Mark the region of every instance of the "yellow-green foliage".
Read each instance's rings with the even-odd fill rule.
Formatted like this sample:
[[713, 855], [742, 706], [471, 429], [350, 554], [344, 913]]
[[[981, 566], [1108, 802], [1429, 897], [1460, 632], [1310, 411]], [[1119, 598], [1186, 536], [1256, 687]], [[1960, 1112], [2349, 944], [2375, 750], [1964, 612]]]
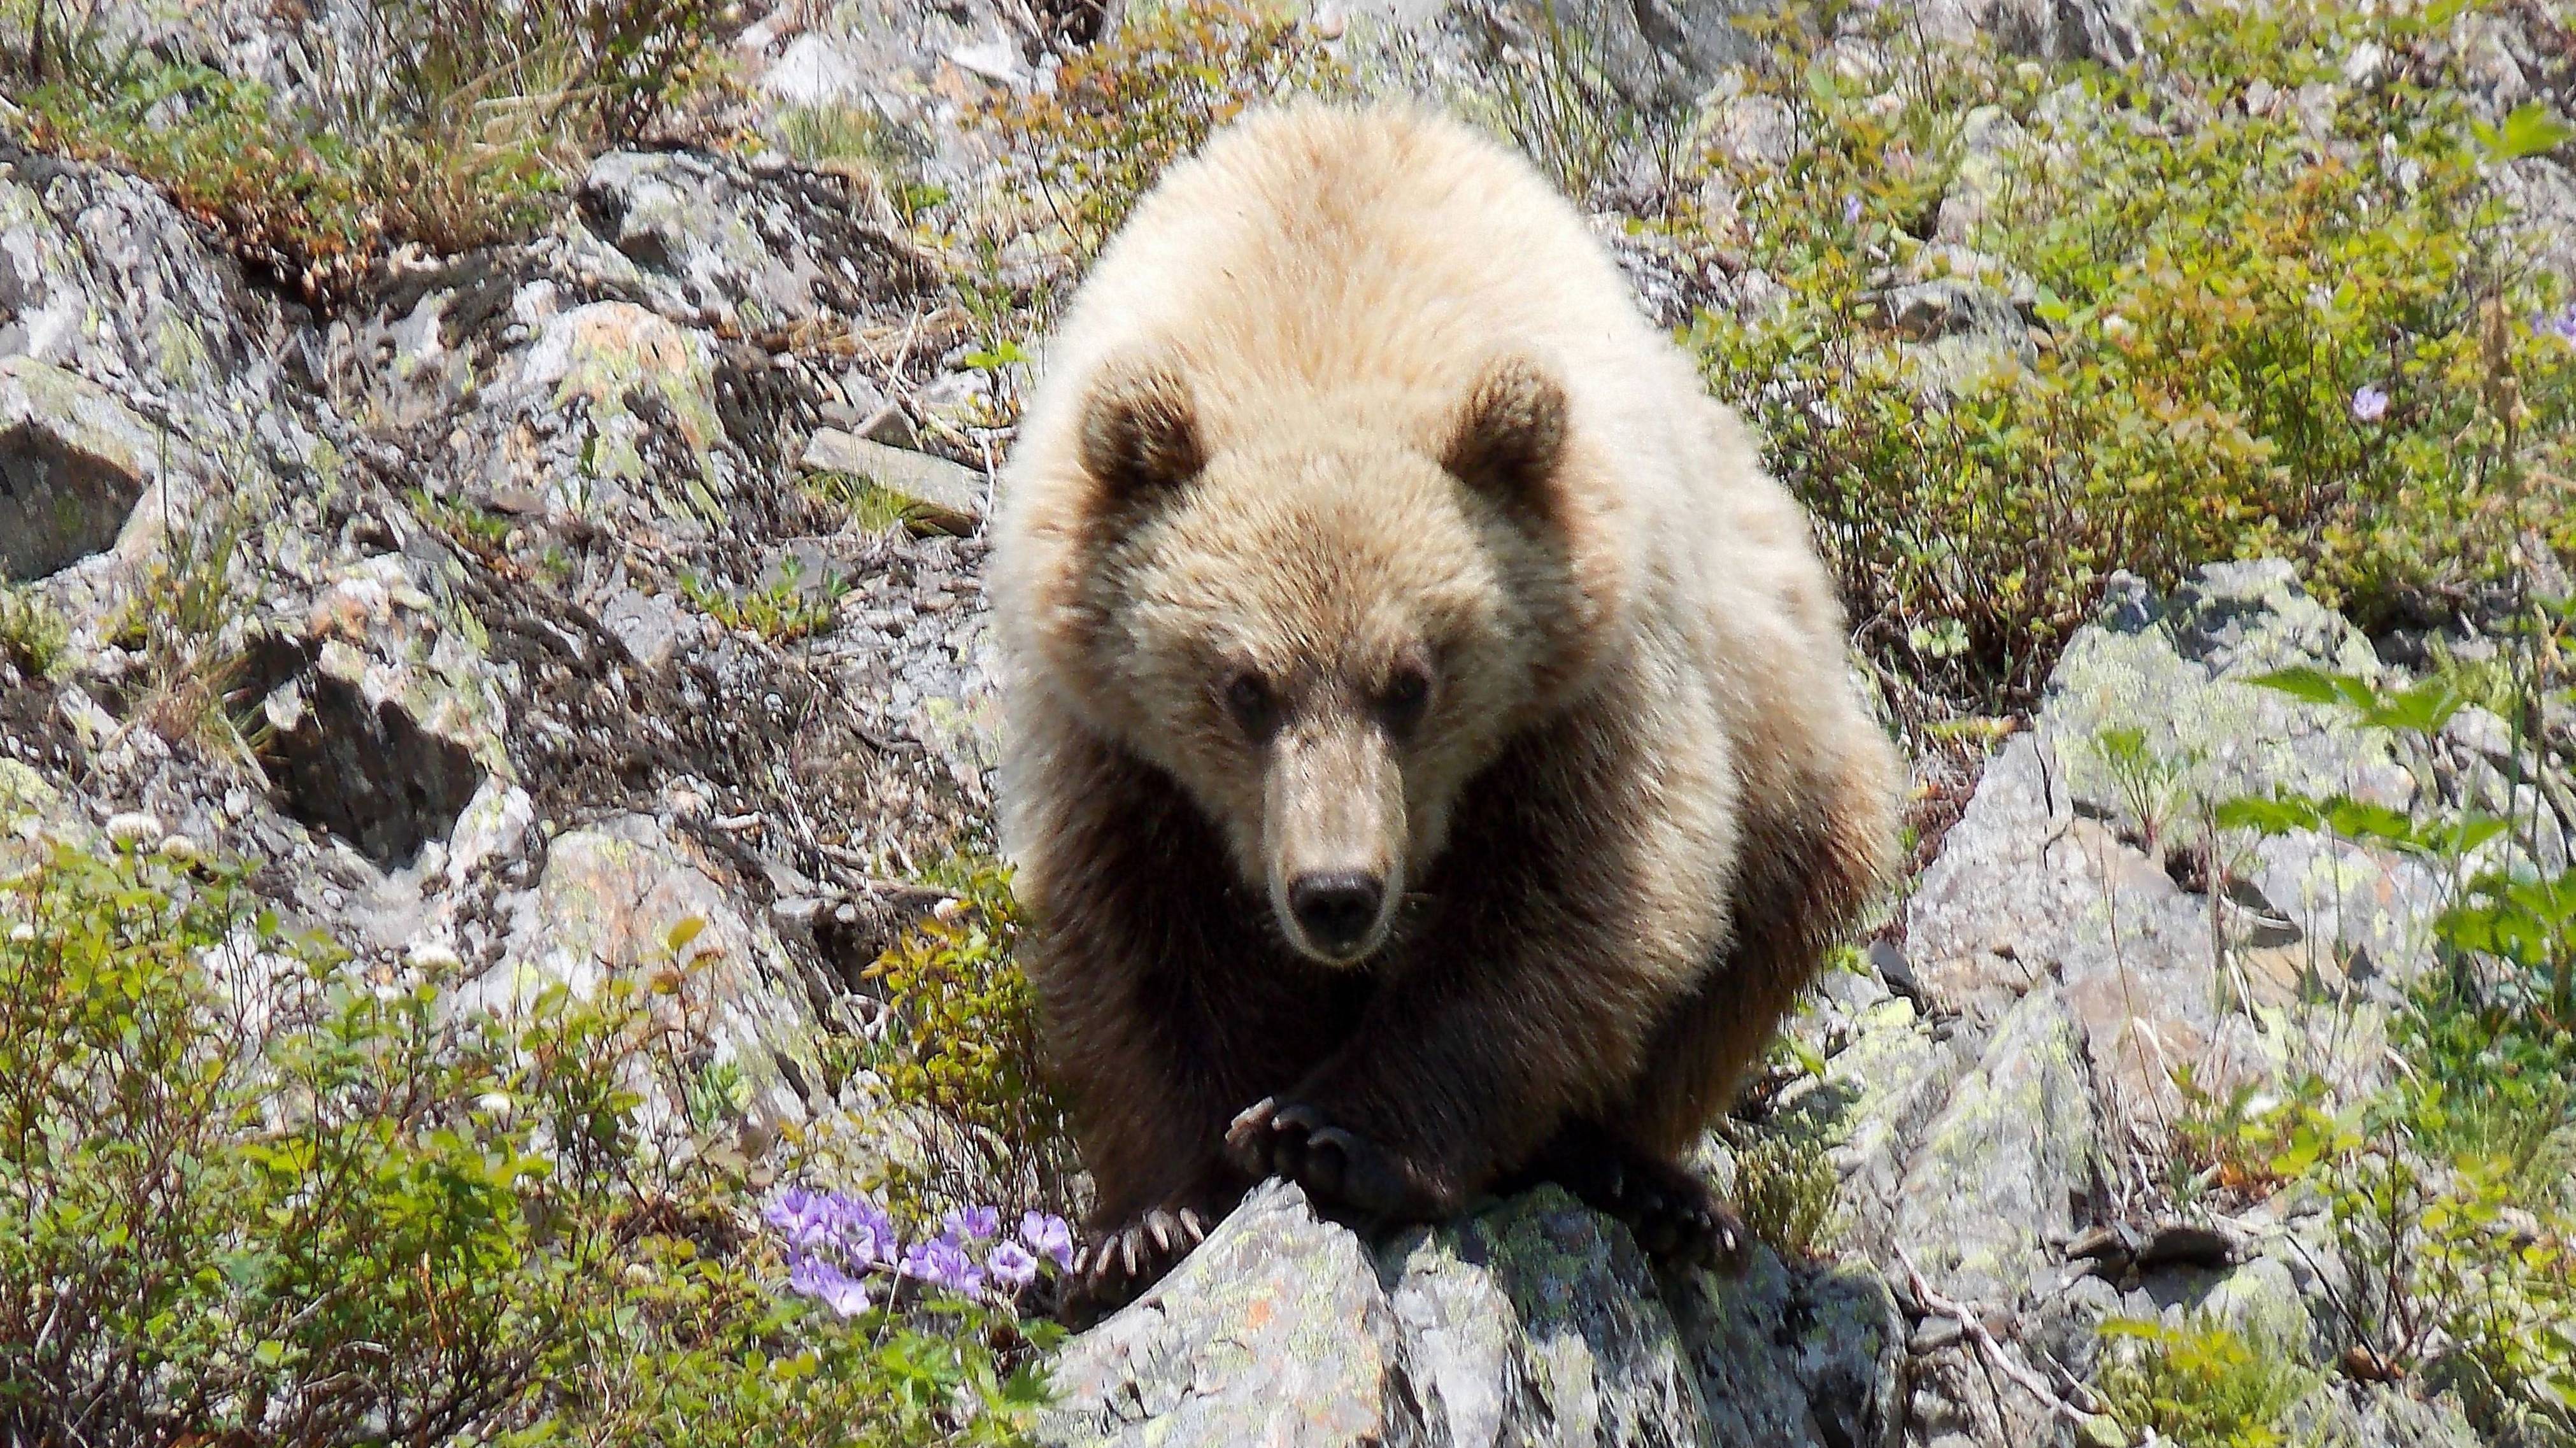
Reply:
[[728, 628], [749, 630], [774, 643], [789, 642], [828, 631], [837, 618], [838, 599], [847, 585], [834, 578], [820, 595], [807, 595], [800, 586], [801, 571], [791, 562], [772, 585], [732, 594], [693, 575], [681, 579], [682, 590], [700, 609]]
[[529, 232], [547, 217], [562, 174], [599, 146], [637, 133], [701, 80], [705, 35], [715, 16], [710, 0], [584, 0], [569, 6], [527, 6], [492, 0], [392, 0], [368, 7], [353, 34], [316, 32], [316, 101], [297, 108], [261, 84], [109, 43], [98, 25], [70, 25], [48, 0], [0, 0], [0, 76], [23, 109], [35, 148], [128, 168], [166, 190], [176, 204], [215, 228], [244, 260], [318, 302], [345, 296], [388, 245], [415, 241], [435, 252], [455, 252]]
[[[1719, 165], [1741, 213], [1715, 236], [1786, 291], [1750, 318], [1709, 317], [1698, 333], [1714, 385], [1763, 425], [1772, 462], [1816, 513], [1868, 642], [1938, 680], [2015, 695], [2034, 686], [2115, 567], [2165, 583], [2207, 559], [2286, 553], [2320, 592], [2368, 617], [2407, 590], [2494, 576], [2521, 526], [2576, 546], [2564, 485], [2576, 423], [2576, 348], [2556, 332], [2564, 289], [2534, 268], [2491, 179], [2497, 160], [2561, 134], [2536, 110], [2497, 132], [2474, 127], [2460, 100], [2448, 30], [2464, 7], [2441, 5], [2154, 6], [2146, 22], [2150, 59], [2135, 72], [1999, 61], [1987, 51], [1920, 44], [1891, 19], [1878, 27], [1888, 64], [1868, 83], [1808, 61], [1820, 32], [1792, 21], [1754, 89], [1785, 107], [1800, 138], [1785, 165], [1752, 156]], [[1985, 174], [1993, 200], [1965, 235], [1998, 299], [2021, 279], [2035, 337], [2010, 320], [1988, 367], [1902, 345], [1882, 299], [1890, 286], [1976, 261], [1932, 248], [1938, 204], [1965, 167]], [[2303, 84], [2341, 85], [2347, 61], [2365, 45], [2379, 48], [2376, 77], [2318, 115], [2295, 103]], [[1971, 158], [1961, 116], [1985, 104], [1984, 133], [2029, 138]]]
[[782, 1289], [790, 1266], [715, 1151], [647, 1150], [638, 1086], [679, 1094], [699, 1075], [661, 1005], [621, 975], [584, 1003], [554, 987], [509, 1021], [451, 1008], [439, 981], [369, 978], [324, 942], [290, 936], [229, 868], [65, 848], [0, 884], [0, 1437], [14, 1443], [916, 1444], [1021, 1442], [1043, 1382], [1013, 1363], [1051, 1335], [1000, 1304], [876, 1295], [848, 1317]]
[[1736, 1176], [1732, 1199], [1748, 1230], [1785, 1258], [1794, 1260], [1828, 1249], [1840, 1223], [1835, 1197], [1840, 1181], [1824, 1148], [1811, 1137], [1794, 1131], [1759, 1131], [1735, 1153]]
[[1295, 21], [1220, 2], [1170, 5], [1132, 19], [1113, 41], [1077, 56], [1060, 68], [1054, 94], [1009, 99], [988, 112], [1013, 160], [1012, 183], [1046, 208], [1084, 254], [1096, 253], [1170, 163], [1187, 155], [1250, 104], [1302, 94], [1334, 94], [1348, 86], [1348, 75], [1327, 50]]
[[2118, 1422], [2133, 1430], [2149, 1430], [2185, 1448], [2271, 1448], [2284, 1442], [2282, 1423], [2286, 1414], [2318, 1385], [2320, 1378], [2297, 1367], [2295, 1355], [2277, 1345], [2251, 1343], [2226, 1323], [2199, 1320], [2177, 1329], [2149, 1321], [2114, 1319], [2102, 1325], [2107, 1349], [2097, 1386]]
[[1005, 870], [981, 864], [958, 872], [959, 896], [907, 933], [866, 972], [883, 991], [891, 1013], [870, 1061], [894, 1104], [929, 1110], [960, 1131], [955, 1143], [935, 1143], [929, 1160], [886, 1184], [897, 1204], [923, 1221], [948, 1207], [987, 1203], [1075, 1215], [1069, 1192], [1078, 1167], [1064, 1105], [1044, 1075], [1035, 995], [1013, 957], [1023, 925]]
[[33, 590], [0, 586], [0, 655], [5, 655], [22, 670], [35, 675], [49, 674], [62, 662], [69, 639], [68, 623]]

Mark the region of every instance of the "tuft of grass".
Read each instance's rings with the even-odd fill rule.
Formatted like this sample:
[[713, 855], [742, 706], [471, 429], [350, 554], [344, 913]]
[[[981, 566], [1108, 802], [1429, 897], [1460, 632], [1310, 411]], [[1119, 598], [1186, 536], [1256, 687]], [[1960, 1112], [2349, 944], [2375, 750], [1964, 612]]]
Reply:
[[1840, 1180], [1823, 1145], [1802, 1132], [1753, 1128], [1734, 1154], [1736, 1173], [1732, 1199], [1748, 1230], [1789, 1261], [1813, 1257], [1829, 1249], [1842, 1226], [1836, 1196]]
[[69, 641], [69, 624], [35, 589], [0, 586], [0, 655], [5, 655], [23, 672], [38, 676], [50, 676], [64, 663]]
[[824, 507], [837, 527], [854, 527], [871, 535], [908, 523], [918, 508], [904, 497], [858, 475], [838, 472], [818, 472], [808, 475], [801, 485], [808, 495]]
[[770, 643], [787, 643], [826, 632], [837, 622], [839, 597], [847, 590], [845, 581], [834, 577], [820, 595], [809, 594], [801, 587], [801, 571], [790, 560], [777, 583], [732, 594], [693, 575], [681, 579], [681, 588], [694, 604], [725, 627], [751, 631]]
[[2298, 1366], [2295, 1356], [2275, 1345], [2254, 1343], [2223, 1322], [2201, 1320], [2176, 1328], [2152, 1321], [2111, 1319], [2100, 1329], [2109, 1346], [2097, 1386], [2114, 1416], [2124, 1427], [2148, 1432], [2186, 1448], [2275, 1448], [2286, 1441], [2283, 1424], [2291, 1409], [2318, 1387], [2321, 1377]]

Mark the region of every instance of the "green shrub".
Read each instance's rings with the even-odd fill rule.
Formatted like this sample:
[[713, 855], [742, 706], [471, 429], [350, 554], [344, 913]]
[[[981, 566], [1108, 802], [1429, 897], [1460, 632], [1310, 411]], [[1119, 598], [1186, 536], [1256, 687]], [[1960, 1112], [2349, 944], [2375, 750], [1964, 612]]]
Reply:
[[[2251, 1188], [2303, 1181], [2323, 1194], [2348, 1277], [2336, 1300], [2360, 1363], [2376, 1376], [2423, 1375], [2459, 1390], [2481, 1430], [2504, 1439], [2576, 1444], [2576, 1211], [2566, 1184], [2576, 1149], [2569, 1070], [2576, 1065], [2576, 1017], [2569, 1012], [2567, 962], [2576, 956], [2576, 873], [2541, 874], [2530, 823], [2464, 810], [2417, 817], [2348, 798], [2285, 796], [2227, 802], [2215, 814], [2221, 827], [2259, 831], [2313, 830], [2420, 859], [2449, 885], [2433, 934], [2451, 969], [2423, 984], [2390, 1031], [2405, 1068], [2372, 1099], [2339, 1107], [2316, 1082], [2304, 1082], [2279, 1104], [2256, 1108], [2243, 1092], [2215, 1111], [2208, 1095], [2185, 1091], [2196, 1125], [2185, 1132]], [[2258, 681], [2310, 702], [2344, 704], [2362, 725], [2397, 731], [2421, 749], [2461, 707], [2462, 698], [2443, 675], [2394, 692], [2351, 677], [2294, 668]], [[2543, 666], [2555, 643], [2526, 632], [2521, 642], [2522, 716], [2557, 682]]]
[[1045, 1078], [1035, 996], [1012, 957], [1023, 923], [1005, 871], [988, 864], [965, 864], [951, 873], [960, 895], [904, 935], [866, 973], [885, 994], [890, 1016], [868, 1059], [894, 1105], [935, 1116], [943, 1128], [920, 1163], [894, 1166], [888, 1195], [917, 1220], [934, 1220], [944, 1210], [973, 1203], [998, 1203], [1007, 1213], [1027, 1208], [1078, 1217], [1074, 1186], [1079, 1170], [1065, 1105]]
[[344, 296], [386, 246], [413, 240], [440, 251], [458, 251], [530, 230], [547, 215], [546, 200], [561, 187], [530, 144], [481, 145], [421, 128], [354, 139], [279, 117], [276, 99], [263, 85], [230, 79], [197, 65], [151, 63], [112, 84], [49, 83], [23, 97], [37, 149], [125, 168], [161, 187], [180, 208], [217, 230], [244, 262], [317, 302]]
[[[1988, 50], [1929, 46], [1882, 22], [1883, 75], [1866, 87], [1804, 60], [1817, 32], [1785, 21], [1780, 54], [1752, 80], [1755, 97], [1785, 108], [1799, 139], [1788, 161], [1722, 161], [1716, 177], [1736, 196], [1741, 222], [1715, 236], [1784, 290], [1748, 318], [1708, 316], [1696, 331], [1713, 383], [1767, 432], [1769, 460], [1815, 513], [1869, 646], [1957, 689], [2017, 699], [2035, 687], [2113, 569], [2127, 567], [2162, 585], [2207, 560], [2280, 553], [2299, 560], [2313, 588], [2368, 623], [2411, 593], [2449, 594], [2503, 572], [2508, 541], [2528, 527], [2564, 551], [2576, 538], [2562, 484], [2576, 427], [2576, 350], [2560, 333], [2561, 287], [2536, 270], [2490, 179], [2495, 159], [2555, 135], [2536, 112], [2509, 136], [2472, 127], [2439, 40], [2458, 9], [2263, 4], [2151, 10], [2147, 61], [2136, 73], [1997, 61]], [[1908, 341], [1888, 314], [1891, 288], [1958, 270], [1981, 273], [1991, 344]], [[2298, 87], [2334, 83], [2363, 44], [2383, 50], [2377, 78], [2302, 125]], [[1956, 249], [1933, 245], [1940, 200], [1966, 172], [1990, 197]]]
[[684, 1096], [693, 1049], [623, 976], [585, 1003], [553, 988], [511, 1020], [451, 1009], [437, 980], [400, 981], [284, 931], [230, 869], [65, 848], [0, 884], [0, 1432], [14, 1442], [855, 1444], [1018, 1441], [1043, 1387], [1028, 1361], [1052, 1330], [1018, 1320], [1010, 1291], [813, 1296], [799, 1244], [749, 1227], [739, 1184], [707, 1150], [674, 1150], [642, 1095]]
[[2097, 1384], [2115, 1419], [2132, 1430], [2149, 1430], [2185, 1448], [2271, 1448], [2285, 1441], [2281, 1426], [2287, 1412], [2316, 1388], [2321, 1378], [2298, 1367], [2294, 1356], [2280, 1345], [2250, 1342], [2224, 1322], [2198, 1321], [2176, 1329], [2151, 1321], [2111, 1319], [2101, 1329], [2110, 1346]]
[[1009, 98], [986, 110], [1010, 162], [1009, 185], [1043, 208], [1084, 256], [1096, 254], [1170, 164], [1189, 155], [1247, 106], [1300, 94], [1338, 94], [1348, 88], [1348, 75], [1321, 43], [1294, 20], [1273, 18], [1223, 0], [1206, 3], [1177, 3], [1131, 17], [1114, 39], [1074, 57], [1059, 70], [1053, 94]]

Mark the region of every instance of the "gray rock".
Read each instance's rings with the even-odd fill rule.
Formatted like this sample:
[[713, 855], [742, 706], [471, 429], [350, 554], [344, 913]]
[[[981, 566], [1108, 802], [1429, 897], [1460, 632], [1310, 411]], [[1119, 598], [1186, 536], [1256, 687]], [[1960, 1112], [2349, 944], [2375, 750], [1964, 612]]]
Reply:
[[1922, 342], [1963, 335], [1986, 335], [2012, 341], [2020, 338], [2024, 330], [2020, 316], [2009, 297], [1979, 282], [1954, 276], [1893, 288], [1879, 300], [1889, 323], [1906, 337]]
[[2055, 992], [2036, 989], [2002, 1019], [1977, 1068], [1964, 1079], [1930, 1132], [1901, 1189], [1894, 1232], [1935, 1287], [1956, 1300], [2011, 1307], [2040, 1289], [2047, 1242], [2072, 1236], [2072, 1196], [2090, 1179], [2095, 1148], [2093, 1109], [2076, 1024]]
[[809, 31], [797, 36], [760, 76], [759, 90], [782, 105], [819, 106], [856, 103], [867, 95], [871, 77], [846, 47], [827, 34]]
[[110, 394], [75, 375], [26, 357], [0, 358], [0, 581], [41, 578], [114, 546], [154, 472], [153, 431]]
[[1781, 1123], [1812, 1138], [1826, 1149], [1840, 1181], [1839, 1199], [1855, 1243], [1875, 1254], [1887, 1254], [1905, 1172], [1967, 1065], [1955, 1043], [1940, 1038], [1908, 999], [1880, 1001], [1854, 1013], [1845, 1046], [1830, 1057], [1822, 1080], [1782, 1108]]
[[986, 481], [971, 469], [928, 454], [889, 445], [837, 429], [823, 428], [811, 434], [801, 464], [807, 471], [845, 473], [865, 479], [907, 501], [909, 518], [919, 530], [969, 534], [982, 516]]
[[[2140, 794], [2165, 809], [2282, 789], [2315, 795], [2342, 793], [2399, 808], [2411, 802], [2415, 786], [2381, 734], [2360, 729], [2338, 708], [2307, 705], [2244, 681], [2299, 664], [2376, 679], [2385, 673], [2364, 636], [2302, 591], [2288, 564], [2276, 561], [2205, 566], [2156, 611], [2157, 622], [2125, 631], [2095, 627], [2078, 632], [2051, 677], [2039, 724], [2055, 744], [2073, 802], [2143, 833], [2151, 822], [2139, 816]], [[2111, 730], [2141, 731], [2151, 778], [2139, 779], [2101, 748]], [[2135, 617], [2137, 608], [2124, 604], [2120, 617]]]
[[[690, 1013], [704, 1032], [713, 1061], [737, 1071], [741, 1086], [731, 1105], [746, 1120], [767, 1128], [808, 1119], [805, 1084], [823, 1079], [814, 1059], [815, 1017], [809, 983], [764, 919], [749, 912], [695, 845], [666, 831], [653, 817], [629, 814], [557, 835], [547, 848], [542, 876], [507, 918], [514, 922], [500, 962], [455, 995], [453, 1008], [516, 1011], [554, 984], [586, 998], [613, 974], [647, 985], [666, 970], [678, 978], [670, 1011]], [[663, 1127], [686, 1126], [688, 1109], [659, 1080], [640, 1080], [650, 1119]], [[670, 944], [675, 928], [693, 919], [702, 925], [675, 953]]]
[[1967, 0], [1964, 11], [1971, 25], [1992, 35], [2005, 50], [2050, 59], [2090, 60], [2117, 67], [2137, 61], [2143, 51], [2134, 0]]
[[2029, 134], [1999, 105], [1974, 107], [1962, 120], [1959, 163], [1938, 211], [1936, 235], [1940, 241], [1956, 244], [1967, 242], [2004, 192], [2016, 167], [2026, 163], [2033, 149]]
[[2383, 1385], [2338, 1384], [2311, 1397], [2290, 1415], [2292, 1431], [2305, 1436], [2292, 1441], [2316, 1441], [2351, 1448], [2478, 1448], [2485, 1442], [2449, 1397], [2422, 1399], [2402, 1388]]
[[1351, 1232], [1319, 1221], [1294, 1185], [1273, 1182], [1252, 1194], [1162, 1283], [1126, 1310], [1066, 1345], [1051, 1368], [1056, 1401], [1040, 1421], [1039, 1440], [1050, 1445], [1212, 1445], [1250, 1443], [1297, 1445], [1409, 1444], [1427, 1442], [1425, 1423], [1403, 1370], [1395, 1316], [1367, 1253]]
[[[2435, 883], [2411, 860], [2314, 835], [2223, 837], [2217, 853], [2245, 875], [2212, 901], [2207, 879], [2186, 890], [2174, 878], [2192, 851], [2205, 850], [2203, 812], [2230, 798], [2288, 790], [2405, 805], [2415, 785], [2382, 736], [2359, 729], [2341, 713], [2248, 685], [2253, 674], [2298, 663], [2376, 677], [2380, 669], [2365, 639], [2301, 592], [2283, 566], [2218, 565], [2161, 601], [2134, 584], [2114, 590], [2101, 624], [2080, 631], [2060, 660], [2031, 736], [2013, 740], [1996, 759], [1907, 906], [1908, 954], [1934, 997], [1991, 1018], [2027, 989], [2054, 988], [2081, 1026], [2102, 1110], [2123, 1130], [2158, 1131], [2177, 1103], [2171, 1072], [2188, 1064], [2206, 1085], [2252, 1078], [2278, 1065], [2284, 1039], [2307, 1034], [2292, 1020], [2287, 1035], [2247, 1011], [2297, 1009], [2362, 988], [2382, 998], [2429, 962]], [[2332, 1033], [2339, 1059], [2315, 1064], [2339, 1080], [2366, 1081], [2377, 1068], [2375, 1015]], [[2219, 976], [2219, 931], [2233, 948], [2228, 976]]]
[[611, 596], [600, 610], [600, 623], [641, 662], [656, 669], [668, 664], [684, 638], [699, 632], [699, 620], [667, 596], [626, 588]]
[[1707, 1417], [1690, 1359], [1645, 1259], [1626, 1235], [1551, 1188], [1436, 1232], [1418, 1231], [1390, 1247], [1380, 1260], [1401, 1336], [1408, 1379], [1424, 1413], [1430, 1442], [1477, 1446], [1506, 1443], [1635, 1444], [1696, 1442]]
[[707, 156], [681, 152], [611, 152], [594, 161], [579, 191], [584, 210], [602, 236], [630, 263], [657, 311], [682, 318], [722, 318], [748, 330], [770, 329], [831, 314], [854, 315], [872, 300], [919, 287], [927, 277], [921, 263], [904, 247], [851, 219], [850, 199], [837, 182], [807, 173], [760, 177]]
[[1793, 1269], [1761, 1253], [1744, 1279], [1658, 1280], [1625, 1231], [1548, 1187], [1441, 1228], [1409, 1230], [1372, 1257], [1348, 1230], [1319, 1222], [1293, 1185], [1261, 1186], [1166, 1280], [1129, 1308], [1065, 1346], [1052, 1371], [1060, 1399], [1041, 1424], [1049, 1444], [1411, 1443], [1433, 1445], [1563, 1444], [1882, 1445], [1893, 1441], [1904, 1327], [1886, 1287], [1866, 1265]]
[[1709, 1440], [1722, 1446], [1795, 1445], [1799, 1448], [1893, 1448], [1901, 1433], [1905, 1322], [1884, 1279], [1864, 1261], [1790, 1271], [1767, 1251], [1760, 1252], [1740, 1282], [1696, 1275], [1682, 1285], [1675, 1315], [1692, 1350], [1709, 1416]]

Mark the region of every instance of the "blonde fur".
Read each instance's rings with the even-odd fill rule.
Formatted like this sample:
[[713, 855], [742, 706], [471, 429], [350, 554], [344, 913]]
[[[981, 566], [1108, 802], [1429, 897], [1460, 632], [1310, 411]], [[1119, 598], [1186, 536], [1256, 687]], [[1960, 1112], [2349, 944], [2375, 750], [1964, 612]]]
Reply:
[[[1894, 757], [1850, 687], [1840, 609], [1800, 512], [1682, 351], [1650, 327], [1579, 216], [1523, 161], [1462, 126], [1415, 110], [1307, 105], [1248, 118], [1171, 172], [1097, 264], [1051, 348], [1006, 481], [993, 578], [1008, 670], [1005, 843], [1041, 932], [1030, 965], [1101, 1195], [1103, 1227], [1167, 1205], [1222, 1212], [1246, 1182], [1221, 1149], [1227, 1121], [1262, 1096], [1296, 1097], [1397, 1161], [1410, 1214], [1437, 1213], [1544, 1157], [1561, 1133], [1599, 1130], [1659, 1157], [1695, 1141], [1878, 877], [1890, 843]], [[1358, 971], [1313, 972], [1261, 931], [1278, 898], [1279, 854], [1300, 831], [1392, 866], [1399, 890], [1429, 897], [1427, 923], [1390, 926]], [[1308, 691], [1268, 754], [1228, 732], [1205, 671], [1218, 656], [1270, 660]], [[1359, 720], [1367, 687], [1439, 638], [1438, 687], [1418, 736], [1400, 740]], [[1322, 759], [1330, 781], [1386, 781], [1382, 809], [1313, 822], [1331, 789], [1298, 791], [1294, 759]], [[1532, 493], [1460, 481], [1485, 459], [1544, 472]], [[1222, 846], [1221, 871], [1170, 858], [1201, 835]]]

